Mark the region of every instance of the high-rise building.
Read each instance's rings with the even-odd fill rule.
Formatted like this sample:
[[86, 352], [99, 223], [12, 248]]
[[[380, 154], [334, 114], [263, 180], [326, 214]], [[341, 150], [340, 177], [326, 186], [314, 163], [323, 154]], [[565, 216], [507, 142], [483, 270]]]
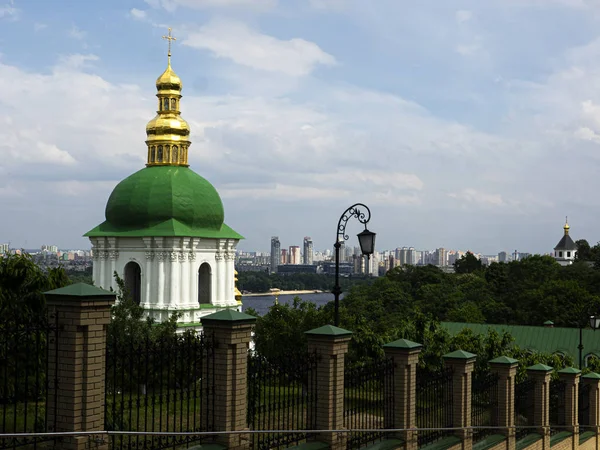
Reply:
[[290, 246], [289, 249], [289, 264], [295, 264], [293, 265], [301, 264], [300, 246]]
[[288, 264], [289, 262], [287, 249], [281, 249], [281, 264]]
[[280, 264], [281, 252], [281, 247], [279, 237], [274, 235], [271, 239], [270, 267], [271, 273], [277, 272], [277, 268]]
[[435, 257], [435, 265], [440, 266], [446, 266], [447, 264], [447, 252], [445, 248], [439, 248], [436, 250]]
[[4, 254], [9, 253], [9, 244], [1, 243], [0, 244], [0, 254]]
[[498, 253], [498, 262], [504, 262], [504, 263], [508, 262], [508, 256], [507, 252], [503, 251]]
[[303, 247], [303, 264], [308, 265], [312, 265], [313, 263], [314, 256], [313, 251], [313, 242], [311, 238], [312, 237], [306, 237], [304, 238]]

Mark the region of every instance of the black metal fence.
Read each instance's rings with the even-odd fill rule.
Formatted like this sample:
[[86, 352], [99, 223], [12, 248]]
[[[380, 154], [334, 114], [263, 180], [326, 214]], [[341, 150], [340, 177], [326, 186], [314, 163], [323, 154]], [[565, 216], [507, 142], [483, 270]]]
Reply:
[[[580, 427], [584, 428], [590, 425], [590, 399], [591, 385], [586, 383], [580, 383], [578, 393], [578, 422]], [[583, 429], [582, 432], [587, 430]]]
[[382, 432], [353, 432], [348, 435], [347, 444], [347, 449], [357, 449], [369, 443], [373, 443], [386, 437], [385, 428], [393, 428], [394, 424], [394, 364], [392, 360], [386, 358], [373, 361], [366, 365], [355, 367], [349, 366], [345, 368], [344, 383], [344, 428], [363, 429], [382, 429]]
[[565, 408], [566, 404], [566, 383], [562, 380], [556, 379], [558, 380], [552, 380], [550, 384], [549, 401], [549, 412], [550, 434], [551, 436], [565, 430], [564, 426], [566, 425], [566, 412]]
[[531, 379], [527, 379], [515, 385], [515, 406], [514, 410], [515, 414], [516, 438], [518, 441], [533, 431], [522, 427], [533, 426], [535, 401], [535, 380]]
[[[130, 431], [200, 432], [213, 430], [214, 418], [214, 341], [203, 334], [186, 334], [153, 339], [148, 337], [138, 340], [119, 341], [116, 336], [107, 343], [105, 420], [106, 430]], [[110, 442], [112, 449], [150, 448], [157, 449], [184, 446], [201, 441], [201, 436], [137, 436], [112, 436]]]
[[[49, 342], [56, 340], [58, 329], [55, 316], [31, 322], [21, 323], [10, 321], [0, 321], [0, 433], [18, 433], [49, 432], [55, 430], [55, 423], [49, 423], [47, 405], [48, 401], [49, 383], [57, 383], [56, 372], [49, 374], [48, 360]], [[0, 450], [22, 447], [35, 449], [52, 447], [55, 439], [24, 437], [22, 438], [0, 438]], [[52, 404], [57, 405], [55, 397]], [[56, 418], [55, 412], [52, 416]]]
[[[493, 427], [498, 425], [498, 374], [494, 373], [483, 372], [474, 375], [472, 380], [471, 413], [471, 422], [473, 427]], [[497, 430], [490, 428], [475, 428], [473, 434], [473, 441], [476, 442], [491, 434], [497, 433]]]
[[[292, 355], [271, 360], [256, 354], [250, 353], [248, 364], [248, 414], [247, 421], [252, 430], [306, 430], [315, 429], [315, 423], [317, 404], [317, 365], [318, 355], [314, 353], [308, 353], [301, 355]], [[257, 433], [252, 435], [251, 447], [257, 450], [264, 450], [284, 448], [290, 445], [299, 443], [309, 437], [309, 433]]]
[[[453, 426], [453, 371], [450, 369], [444, 369], [437, 372], [432, 372], [420, 370], [417, 371], [416, 414], [417, 428], [448, 428]], [[452, 430], [419, 430], [418, 435], [418, 445], [422, 446], [436, 441], [452, 434]]]

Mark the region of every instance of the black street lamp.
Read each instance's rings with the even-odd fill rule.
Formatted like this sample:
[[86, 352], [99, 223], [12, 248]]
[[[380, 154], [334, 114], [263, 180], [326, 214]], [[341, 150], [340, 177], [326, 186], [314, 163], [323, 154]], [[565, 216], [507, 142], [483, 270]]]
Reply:
[[346, 235], [346, 225], [348, 220], [353, 217], [357, 218], [359, 222], [365, 225], [365, 229], [358, 235], [359, 242], [362, 254], [368, 257], [374, 252], [376, 234], [367, 229], [367, 224], [371, 217], [370, 209], [365, 205], [361, 203], [356, 203], [347, 209], [340, 218], [338, 224], [336, 237], [336, 241], [334, 245], [335, 251], [335, 285], [332, 291], [335, 297], [334, 304], [334, 325], [339, 327], [339, 297], [342, 292], [339, 281], [340, 250], [342, 241], [348, 240], [348, 235]]
[[[583, 348], [584, 350], [583, 341], [583, 329], [584, 327], [580, 325], [579, 328], [579, 343], [578, 347], [579, 353], [579, 369], [582, 370], [583, 368]], [[589, 316], [589, 324], [591, 328], [595, 331], [596, 329], [600, 328], [600, 316]]]

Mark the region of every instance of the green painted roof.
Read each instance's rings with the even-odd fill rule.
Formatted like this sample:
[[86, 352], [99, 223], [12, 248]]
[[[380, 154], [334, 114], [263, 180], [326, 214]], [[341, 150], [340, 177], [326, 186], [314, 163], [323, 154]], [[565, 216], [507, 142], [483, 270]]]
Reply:
[[476, 358], [477, 355], [476, 355], [472, 353], [461, 350], [456, 350], [456, 351], [443, 355], [443, 358], [452, 359], [469, 359]]
[[600, 379], [600, 374], [593, 372], [591, 372], [587, 374], [582, 376], [582, 378], [591, 379]]
[[509, 365], [517, 364], [519, 360], [505, 356], [500, 356], [500, 357], [490, 360], [489, 363], [496, 364], [504, 364]]
[[142, 169], [126, 178], [117, 185], [109, 197], [105, 211], [106, 221], [85, 234], [89, 237], [104, 236], [140, 237], [147, 236], [161, 236], [166, 237], [175, 236], [242, 239], [243, 237], [224, 224], [224, 210], [219, 194], [209, 182], [187, 167], [175, 166], [153, 166]]
[[43, 293], [46, 295], [64, 296], [81, 297], [105, 297], [109, 296], [116, 297], [116, 293], [102, 289], [88, 284], [82, 283], [77, 283], [71, 285], [45, 292]]
[[[489, 324], [474, 324], [454, 322], [442, 322], [441, 327], [447, 330], [451, 335], [455, 335], [466, 328], [470, 329], [477, 334], [487, 334], [489, 329], [501, 333], [507, 332], [513, 337], [516, 345], [523, 349], [553, 354], [560, 353], [571, 356], [574, 360], [578, 360], [579, 328], [574, 328], [531, 326]], [[584, 355], [593, 354], [600, 356], [600, 331], [595, 332], [591, 329], [583, 329], [583, 335]]]
[[304, 334], [311, 335], [338, 336], [347, 336], [352, 334], [352, 332], [341, 328], [330, 325], [326, 325], [324, 326], [304, 332], [306, 333]]
[[399, 339], [397, 340], [387, 344], [383, 345], [384, 348], [411, 349], [415, 349], [423, 347], [423, 345], [406, 339]]
[[207, 320], [235, 322], [240, 321], [256, 321], [256, 317], [237, 311], [233, 309], [225, 309], [220, 311], [219, 311], [201, 318], [203, 322]]
[[539, 371], [548, 372], [553, 370], [553, 367], [538, 363], [538, 364], [531, 366], [526, 369], [529, 371]]
[[561, 374], [577, 374], [581, 373], [581, 370], [578, 369], [573, 367], [570, 367], [559, 370], [557, 373]]

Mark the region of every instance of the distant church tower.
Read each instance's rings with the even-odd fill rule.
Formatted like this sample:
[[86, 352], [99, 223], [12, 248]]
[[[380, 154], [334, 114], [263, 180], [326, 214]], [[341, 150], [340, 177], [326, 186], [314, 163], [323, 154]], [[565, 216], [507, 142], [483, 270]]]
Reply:
[[577, 250], [577, 247], [575, 243], [569, 235], [570, 227], [568, 223], [568, 219], [567, 218], [565, 224], [563, 228], [564, 232], [563, 236], [554, 249], [554, 257], [560, 265], [565, 266], [572, 264], [574, 261]]
[[171, 68], [171, 29], [169, 35], [163, 37], [169, 40], [168, 67], [156, 82], [158, 102], [157, 115], [146, 126], [147, 166], [116, 185], [107, 202], [104, 222], [87, 233], [93, 248], [93, 281], [96, 286], [116, 289], [113, 273], [117, 272], [123, 279], [133, 299], [143, 307], [148, 315], [160, 321], [166, 320], [174, 311], [182, 313], [181, 325], [195, 326], [203, 316], [225, 307], [241, 307], [241, 300], [236, 298], [234, 260], [236, 245], [242, 237], [224, 223], [224, 210], [219, 194], [209, 182], [188, 168], [189, 124], [180, 116], [181, 81]]

